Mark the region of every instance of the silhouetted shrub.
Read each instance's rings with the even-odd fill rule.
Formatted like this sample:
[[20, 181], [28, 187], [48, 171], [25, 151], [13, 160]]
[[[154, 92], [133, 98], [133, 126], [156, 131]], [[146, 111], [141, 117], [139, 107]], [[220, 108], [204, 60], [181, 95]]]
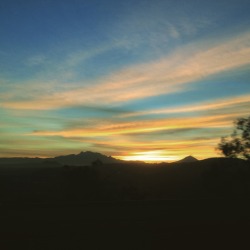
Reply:
[[228, 137], [223, 137], [221, 138], [221, 142], [219, 143], [218, 148], [226, 157], [237, 158], [241, 158], [250, 160], [250, 116], [247, 118], [241, 118], [235, 121], [235, 125], [236, 127], [231, 135], [231, 139], [226, 138]]

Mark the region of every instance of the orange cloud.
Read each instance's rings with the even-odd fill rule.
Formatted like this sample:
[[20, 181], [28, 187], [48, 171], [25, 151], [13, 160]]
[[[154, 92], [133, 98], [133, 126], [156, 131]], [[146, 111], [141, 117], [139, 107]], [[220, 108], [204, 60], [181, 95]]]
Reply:
[[37, 131], [31, 134], [33, 136], [60, 136], [70, 141], [78, 141], [89, 145], [93, 148], [101, 149], [107, 152], [116, 152], [114, 156], [121, 159], [139, 160], [150, 161], [170, 161], [191, 154], [201, 158], [214, 156], [215, 152], [214, 149], [218, 143], [221, 135], [214, 133], [211, 138], [207, 137], [199, 138], [198, 134], [192, 136], [197, 138], [193, 139], [191, 134], [189, 139], [178, 137], [170, 139], [165, 138], [162, 141], [158, 136], [151, 140], [144, 137], [145, 140], [141, 141], [135, 135], [139, 133], [146, 135], [159, 131], [164, 131], [163, 134], [168, 130], [172, 131], [173, 130], [193, 128], [211, 128], [209, 129], [224, 128], [224, 133], [227, 127], [230, 131], [232, 124], [232, 120], [235, 118], [236, 114], [229, 114], [225, 115], [221, 115], [200, 117], [192, 117], [186, 118], [153, 120], [129, 122], [115, 124], [103, 125], [98, 124], [90, 128], [75, 129], [71, 129], [60, 131]]
[[178, 129], [198, 127], [202, 128], [207, 127], [223, 127], [230, 126], [232, 120], [235, 116], [235, 114], [228, 114], [226, 115], [221, 115], [200, 117], [182, 118], [177, 118], [154, 120], [140, 121], [121, 123], [112, 124], [108, 125], [97, 125], [90, 128], [75, 129], [71, 129], [60, 131], [36, 131], [31, 135], [50, 136], [61, 136], [66, 138], [75, 137], [86, 137], [84, 138], [93, 137], [105, 137], [117, 135], [131, 134], [144, 133], [148, 133], [158, 131]]

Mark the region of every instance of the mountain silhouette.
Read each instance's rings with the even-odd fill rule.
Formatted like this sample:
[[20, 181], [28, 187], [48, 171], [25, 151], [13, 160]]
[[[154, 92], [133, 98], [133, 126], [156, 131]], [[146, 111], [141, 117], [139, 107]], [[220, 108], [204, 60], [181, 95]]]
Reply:
[[176, 162], [182, 163], [187, 162], [194, 162], [198, 161], [195, 157], [191, 156], [188, 156], [184, 158]]
[[81, 152], [78, 154], [74, 154], [63, 156], [58, 156], [52, 159], [59, 163], [63, 164], [74, 165], [90, 165], [94, 162], [98, 161], [106, 164], [109, 163], [118, 163], [122, 161], [109, 156], [107, 156], [97, 152], [85, 151], [86, 152]]

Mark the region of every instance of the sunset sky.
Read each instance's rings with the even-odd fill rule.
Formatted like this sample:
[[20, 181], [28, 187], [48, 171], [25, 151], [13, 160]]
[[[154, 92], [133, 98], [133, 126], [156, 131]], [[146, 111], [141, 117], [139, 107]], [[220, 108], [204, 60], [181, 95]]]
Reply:
[[215, 150], [221, 136], [230, 134], [233, 128], [233, 121], [240, 117], [250, 116], [250, 0], [244, 0], [147, 0], [104, 0], [34, 0], [0, 0], [0, 157], [26, 156], [31, 157], [46, 157], [90, 151], [98, 152], [125, 160], [164, 161], [173, 161], [191, 155], [199, 159], [219, 156], [219, 152]]

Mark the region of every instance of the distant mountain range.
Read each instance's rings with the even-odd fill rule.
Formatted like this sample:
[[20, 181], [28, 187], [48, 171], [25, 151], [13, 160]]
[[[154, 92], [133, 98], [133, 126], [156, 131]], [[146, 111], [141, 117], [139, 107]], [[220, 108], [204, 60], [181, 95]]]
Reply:
[[[106, 201], [117, 200], [121, 201], [132, 200], [151, 200], [188, 199], [228, 198], [233, 199], [240, 197], [248, 200], [250, 196], [250, 162], [241, 159], [223, 158], [211, 158], [199, 161], [190, 156], [186, 157], [178, 162], [162, 164], [120, 161], [110, 157], [97, 153], [87, 151], [76, 154], [44, 159], [34, 158], [22, 158], [0, 159], [0, 182], [1, 186], [0, 193], [0, 205], [4, 202], [10, 203], [35, 202], [45, 203], [50, 202], [69, 203], [91, 201]], [[4, 165], [1, 161], [5, 161]]]
[[119, 163], [124, 161], [120, 160], [113, 158], [114, 157], [104, 155], [100, 153], [88, 151], [85, 152], [81, 152], [78, 154], [72, 154], [63, 156], [59, 156], [52, 158], [37, 158], [39, 157], [34, 158], [22, 157], [4, 158], [0, 158], [0, 164], [26, 164], [47, 163], [55, 163], [63, 165], [90, 165], [96, 162], [97, 161], [100, 163], [106, 164], [111, 163]]
[[[0, 164], [24, 164], [45, 163], [58, 163], [62, 165], [74, 165], [78, 166], [83, 165], [91, 165], [97, 162], [105, 164], [116, 163], [128, 162], [129, 161], [125, 161], [114, 158], [110, 156], [107, 156], [97, 152], [85, 151], [86, 152], [81, 152], [78, 154], [74, 154], [58, 156], [53, 158], [32, 158], [24, 157], [4, 158], [0, 158]], [[176, 162], [180, 163], [189, 162], [194, 162], [198, 161], [197, 159], [192, 156], [188, 156]], [[131, 163], [139, 163], [139, 162], [135, 162], [131, 161]]]

